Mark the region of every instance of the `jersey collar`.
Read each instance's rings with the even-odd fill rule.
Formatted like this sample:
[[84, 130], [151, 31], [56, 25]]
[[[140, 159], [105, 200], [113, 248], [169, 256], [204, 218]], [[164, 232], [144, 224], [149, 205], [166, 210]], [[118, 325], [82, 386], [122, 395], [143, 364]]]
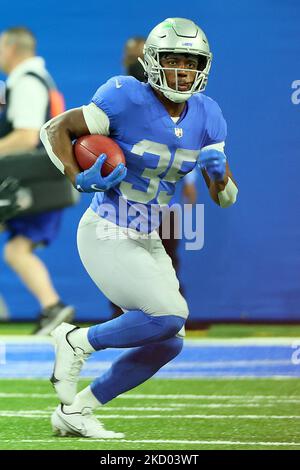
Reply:
[[162, 121], [166, 127], [173, 129], [175, 128], [184, 121], [185, 117], [190, 113], [193, 107], [193, 96], [186, 102], [186, 106], [181, 114], [180, 119], [175, 123], [172, 119], [170, 115], [164, 105], [160, 101], [155, 94], [150, 84], [146, 84], [146, 88], [151, 104], [151, 110], [155, 118], [162, 120]]

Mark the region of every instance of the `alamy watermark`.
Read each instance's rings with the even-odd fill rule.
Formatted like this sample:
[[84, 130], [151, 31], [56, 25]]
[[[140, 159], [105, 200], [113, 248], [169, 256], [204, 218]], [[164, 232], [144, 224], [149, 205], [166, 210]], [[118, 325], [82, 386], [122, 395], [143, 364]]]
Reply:
[[300, 80], [294, 80], [292, 83], [291, 88], [296, 91], [294, 91], [291, 96], [291, 100], [294, 105], [299, 105], [300, 103]]
[[[188, 204], [181, 205], [176, 203], [170, 206], [162, 206], [154, 204], [150, 205], [139, 204], [139, 203], [129, 205], [126, 200], [119, 198], [118, 206], [106, 203], [102, 204], [98, 207], [97, 212], [101, 219], [97, 225], [96, 230], [98, 239], [115, 239], [130, 238], [138, 240], [158, 238], [158, 232], [163, 240], [176, 239], [185, 241], [185, 249], [189, 251], [194, 250], [201, 250], [204, 245], [204, 204], [198, 204], [194, 205]], [[106, 219], [106, 223], [103, 223], [103, 219]]]
[[295, 341], [292, 344], [292, 348], [295, 349], [295, 350], [292, 355], [291, 360], [292, 364], [296, 365], [300, 365], [300, 339]]

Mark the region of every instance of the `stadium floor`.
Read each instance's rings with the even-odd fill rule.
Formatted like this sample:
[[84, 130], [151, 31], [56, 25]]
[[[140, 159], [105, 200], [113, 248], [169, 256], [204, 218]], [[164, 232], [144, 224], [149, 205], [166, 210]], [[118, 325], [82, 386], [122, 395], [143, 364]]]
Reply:
[[[187, 339], [180, 355], [160, 370], [155, 376], [162, 378], [192, 378], [215, 377], [300, 377], [300, 342], [295, 339], [247, 339], [209, 339], [203, 340]], [[50, 339], [37, 339], [31, 336], [13, 337], [0, 337], [0, 378], [47, 378], [51, 375], [54, 359], [54, 349]], [[109, 368], [113, 360], [125, 351], [123, 350], [109, 349], [94, 353], [84, 366], [82, 373], [82, 377], [94, 377], [102, 373]]]
[[103, 421], [107, 429], [125, 433], [125, 439], [117, 440], [91, 440], [76, 438], [60, 438], [53, 436], [49, 420], [51, 412], [57, 404], [57, 400], [47, 381], [25, 380], [1, 380], [0, 441], [0, 449], [82, 449], [105, 450], [190, 450], [213, 449], [294, 449], [300, 450], [300, 428], [299, 424], [300, 386], [297, 380], [252, 379], [228, 380], [179, 379], [169, 380], [154, 379], [145, 384], [115, 400], [97, 411], [97, 417]]
[[[112, 450], [117, 449], [170, 450], [227, 449], [300, 449], [300, 352], [300, 341], [282, 329], [268, 338], [268, 333], [263, 339], [257, 331], [249, 329], [250, 337], [241, 339], [229, 326], [226, 334], [189, 333], [185, 348], [179, 357], [160, 371], [155, 378], [99, 409], [97, 415], [109, 429], [126, 433], [123, 440], [90, 440], [75, 438], [60, 438], [53, 436], [49, 422], [49, 418], [58, 401], [49, 383], [45, 378], [49, 376], [53, 362], [53, 346], [48, 339], [41, 340], [24, 334], [24, 328], [9, 330], [0, 327], [0, 393], [0, 449], [94, 449]], [[89, 360], [83, 373], [84, 377], [94, 377], [106, 369], [119, 351], [109, 350], [97, 353]], [[88, 383], [83, 380], [81, 385]]]

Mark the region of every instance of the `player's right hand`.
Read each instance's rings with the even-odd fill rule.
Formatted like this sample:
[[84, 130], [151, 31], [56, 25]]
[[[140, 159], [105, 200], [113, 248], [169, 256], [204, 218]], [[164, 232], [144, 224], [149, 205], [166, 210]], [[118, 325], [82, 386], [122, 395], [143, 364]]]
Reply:
[[92, 167], [80, 173], [76, 177], [76, 189], [81, 192], [85, 192], [89, 193], [94, 192], [101, 192], [106, 191], [120, 183], [126, 176], [127, 170], [123, 163], [120, 163], [108, 176], [104, 177], [101, 174], [101, 168], [107, 157], [104, 153], [98, 157], [98, 158]]

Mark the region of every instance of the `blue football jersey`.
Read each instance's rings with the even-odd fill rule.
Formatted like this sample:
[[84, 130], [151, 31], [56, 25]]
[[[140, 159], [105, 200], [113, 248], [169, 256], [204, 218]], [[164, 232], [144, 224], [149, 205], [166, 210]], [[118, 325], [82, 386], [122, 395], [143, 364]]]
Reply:
[[206, 146], [225, 141], [227, 129], [226, 123], [219, 107], [215, 101], [201, 93], [194, 95], [187, 101], [185, 109], [179, 120], [175, 123], [148, 83], [142, 83], [132, 77], [118, 76], [112, 78], [99, 88], [92, 99], [93, 103], [106, 113], [110, 122], [110, 136], [122, 149], [126, 158], [127, 174], [125, 179], [118, 185], [103, 193], [96, 193], [90, 207], [100, 215], [121, 226], [133, 228], [142, 232], [149, 233], [159, 225], [164, 208], [168, 207], [174, 193], [176, 183], [194, 169], [201, 149]]

